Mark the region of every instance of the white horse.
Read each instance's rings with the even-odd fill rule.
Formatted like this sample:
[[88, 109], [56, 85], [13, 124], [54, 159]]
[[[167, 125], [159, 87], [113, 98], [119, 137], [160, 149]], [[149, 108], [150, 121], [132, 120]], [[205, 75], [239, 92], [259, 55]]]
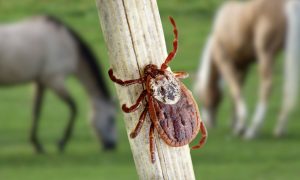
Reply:
[[[276, 135], [282, 135], [288, 114], [295, 105], [297, 83], [295, 77], [297, 77], [297, 63], [299, 56], [299, 34], [300, 30], [299, 21], [299, 7], [297, 13], [295, 9], [295, 4], [300, 2], [285, 0], [254, 0], [243, 2], [228, 2], [224, 4], [218, 12], [213, 29], [205, 48], [202, 60], [202, 64], [199, 68], [195, 85], [195, 90], [203, 104], [203, 119], [207, 121], [208, 127], [215, 125], [215, 117], [219, 103], [222, 97], [221, 79], [224, 79], [228, 85], [234, 104], [234, 116], [233, 120], [234, 134], [240, 134], [245, 130], [246, 126], [247, 110], [242, 93], [242, 86], [249, 67], [256, 59], [258, 64], [260, 80], [259, 95], [259, 99], [252, 122], [243, 136], [247, 139], [251, 139], [255, 137], [263, 121], [267, 108], [267, 102], [270, 94], [272, 82], [272, 71], [274, 62], [274, 58], [279, 51], [283, 49], [288, 30], [289, 39], [286, 63], [287, 68], [285, 82], [286, 90], [283, 109], [279, 117], [280, 120], [276, 129]], [[286, 8], [288, 12], [286, 16]]]
[[292, 0], [287, 4], [286, 8], [286, 12], [288, 19], [288, 28], [286, 48], [286, 58], [285, 65], [284, 94], [282, 108], [274, 133], [277, 136], [281, 136], [285, 132], [288, 116], [295, 107], [297, 102], [297, 98], [299, 85], [299, 78], [300, 56], [300, 20], [299, 22], [300, 16], [300, 1], [296, 0]]
[[35, 97], [33, 111], [33, 121], [31, 129], [30, 140], [33, 144], [36, 152], [43, 152], [43, 148], [38, 139], [37, 134], [38, 123], [45, 89], [50, 89], [63, 101], [70, 107], [71, 115], [64, 133], [58, 144], [59, 150], [63, 151], [66, 144], [70, 138], [76, 116], [76, 105], [66, 86], [66, 78], [70, 75], [74, 75], [79, 79], [89, 95], [92, 105], [93, 113], [91, 123], [97, 135], [106, 149], [114, 148], [116, 143], [115, 116], [115, 106], [101, 73], [97, 65], [97, 60], [84, 41], [70, 28], [54, 17], [48, 16], [38, 16], [17, 23], [5, 24], [0, 25], [0, 85], [3, 86], [15, 85], [24, 83], [35, 82]]

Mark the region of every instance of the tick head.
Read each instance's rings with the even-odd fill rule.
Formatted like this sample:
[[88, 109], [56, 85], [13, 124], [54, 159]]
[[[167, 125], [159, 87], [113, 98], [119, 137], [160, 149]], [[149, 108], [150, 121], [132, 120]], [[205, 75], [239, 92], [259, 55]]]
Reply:
[[152, 64], [148, 64], [144, 69], [144, 73], [145, 75], [149, 75], [153, 77], [155, 77], [158, 73], [159, 69], [158, 69], [157, 65]]

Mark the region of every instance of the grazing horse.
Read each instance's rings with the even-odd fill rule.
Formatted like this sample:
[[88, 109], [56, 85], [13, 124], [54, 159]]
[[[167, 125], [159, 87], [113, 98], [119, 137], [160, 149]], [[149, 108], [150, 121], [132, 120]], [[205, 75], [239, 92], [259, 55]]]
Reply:
[[300, 52], [300, 20], [299, 22], [300, 16], [300, 1], [294, 0], [288, 3], [286, 7], [286, 12], [288, 19], [287, 21], [288, 27], [286, 47], [286, 59], [285, 64], [284, 95], [282, 107], [281, 111], [274, 133], [277, 136], [281, 136], [285, 131], [289, 113], [293, 110], [296, 105], [299, 86], [299, 82]]
[[[221, 78], [225, 80], [229, 87], [230, 94], [234, 103], [233, 130], [235, 135], [241, 135], [245, 129], [244, 138], [251, 139], [255, 137], [263, 121], [267, 107], [267, 103], [271, 90], [273, 66], [275, 57], [278, 52], [283, 49], [285, 43], [288, 20], [286, 12], [290, 0], [254, 0], [243, 2], [227, 2], [219, 10], [215, 20], [212, 32], [207, 42], [202, 58], [202, 62], [197, 75], [197, 79], [195, 85], [195, 92], [199, 95], [200, 99], [203, 103], [203, 116], [208, 126], [215, 126], [215, 117], [217, 109], [222, 97]], [[250, 65], [255, 62], [259, 63], [258, 65], [260, 79], [259, 94], [258, 92], [259, 99], [252, 122], [247, 130], [245, 125], [247, 116], [247, 110], [242, 93], [241, 89]], [[283, 125], [286, 120], [287, 116], [295, 102], [290, 101], [284, 103], [290, 105], [284, 109], [279, 117]], [[280, 136], [284, 129], [282, 124], [277, 126], [276, 134]], [[290, 79], [286, 79], [286, 86], [295, 87], [293, 84]], [[296, 61], [291, 58], [286, 59], [291, 63], [290, 68]], [[287, 71], [287, 75], [298, 70], [294, 68]], [[295, 92], [288, 99], [295, 99]], [[299, 21], [294, 19], [293, 21]]]
[[73, 127], [77, 112], [76, 105], [73, 98], [66, 86], [66, 79], [69, 75], [73, 75], [77, 77], [85, 88], [90, 98], [93, 110], [91, 123], [94, 128], [94, 130], [105, 149], [110, 149], [114, 148], [116, 144], [115, 115], [115, 107], [108, 89], [106, 86], [100, 70], [97, 64], [97, 60], [87, 45], [75, 31], [54, 17], [48, 16], [37, 16], [15, 23], [0, 25], [0, 85], [5, 86], [14, 85], [31, 82], [35, 83], [35, 96], [33, 110], [33, 120], [31, 129], [30, 140], [37, 152], [43, 152], [43, 148], [37, 136], [37, 131], [43, 100], [44, 93], [46, 89], [52, 90], [62, 101], [68, 105], [71, 114], [63, 135], [58, 143], [58, 147], [61, 152], [64, 148], [71, 136]]

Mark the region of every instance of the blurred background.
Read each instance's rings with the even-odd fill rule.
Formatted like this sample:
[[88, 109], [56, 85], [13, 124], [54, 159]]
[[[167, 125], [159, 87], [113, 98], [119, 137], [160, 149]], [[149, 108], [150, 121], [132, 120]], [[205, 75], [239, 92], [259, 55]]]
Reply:
[[[40, 155], [34, 154], [32, 147], [28, 140], [31, 122], [32, 102], [32, 85], [26, 85], [10, 88], [0, 87], [0, 179], [10, 180], [19, 179], [25, 180], [40, 179], [118, 179], [122, 174], [122, 179], [137, 179], [137, 177], [120, 110], [118, 109], [117, 127], [118, 131], [118, 147], [116, 151], [102, 151], [98, 142], [94, 136], [88, 122], [88, 112], [89, 108], [86, 93], [80, 84], [71, 77], [68, 81], [68, 86], [78, 106], [79, 114], [76, 123], [73, 137], [64, 154], [58, 153], [55, 145], [63, 130], [68, 116], [68, 109], [52, 92], [47, 92], [41, 118], [39, 133], [40, 139], [44, 146], [47, 153]], [[298, 179], [300, 175], [299, 169], [300, 165], [300, 120], [300, 111], [296, 110], [291, 114], [286, 135], [279, 139], [273, 137], [272, 132], [281, 106], [282, 96], [283, 55], [280, 55], [276, 63], [274, 71], [274, 85], [264, 125], [258, 138], [251, 141], [245, 141], [231, 134], [231, 103], [227, 91], [222, 102], [218, 116], [218, 127], [209, 131], [209, 138], [205, 147], [201, 150], [191, 151], [193, 158], [194, 168], [197, 179]], [[168, 49], [171, 49], [171, 43], [173, 39], [172, 28], [167, 17], [171, 15], [176, 20], [179, 31], [179, 51], [175, 59], [171, 64], [173, 70], [185, 70], [193, 76], [183, 82], [191, 89], [194, 76], [196, 72], [199, 60], [206, 38], [210, 31], [215, 12], [224, 0], [181, 0], [163, 1], [158, 1]], [[14, 22], [35, 15], [52, 14], [68, 24], [78, 32], [88, 43], [96, 54], [105, 73], [105, 78], [112, 92], [114, 89], [106, 74], [109, 67], [106, 49], [100, 28], [98, 16], [94, 1], [78, 0], [57, 0], [53, 1], [45, 0], [0, 0], [0, 23]], [[258, 80], [257, 73], [257, 66], [253, 65], [250, 70], [244, 89], [245, 96], [248, 107], [249, 114], [253, 113], [257, 97]]]

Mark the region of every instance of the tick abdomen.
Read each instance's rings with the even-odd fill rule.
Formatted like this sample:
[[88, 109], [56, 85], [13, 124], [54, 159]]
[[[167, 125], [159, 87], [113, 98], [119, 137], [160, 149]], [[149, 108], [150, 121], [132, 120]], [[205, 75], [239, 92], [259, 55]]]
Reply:
[[180, 100], [174, 105], [165, 104], [159, 101], [153, 101], [153, 103], [150, 103], [150, 109], [154, 109], [153, 114], [150, 115], [161, 137], [165, 142], [171, 146], [181, 146], [185, 145], [189, 143], [194, 139], [198, 132], [200, 127], [200, 121], [201, 123], [200, 115], [197, 108], [196, 102], [192, 98], [191, 100], [191, 95], [189, 91], [182, 84], [181, 96]]

